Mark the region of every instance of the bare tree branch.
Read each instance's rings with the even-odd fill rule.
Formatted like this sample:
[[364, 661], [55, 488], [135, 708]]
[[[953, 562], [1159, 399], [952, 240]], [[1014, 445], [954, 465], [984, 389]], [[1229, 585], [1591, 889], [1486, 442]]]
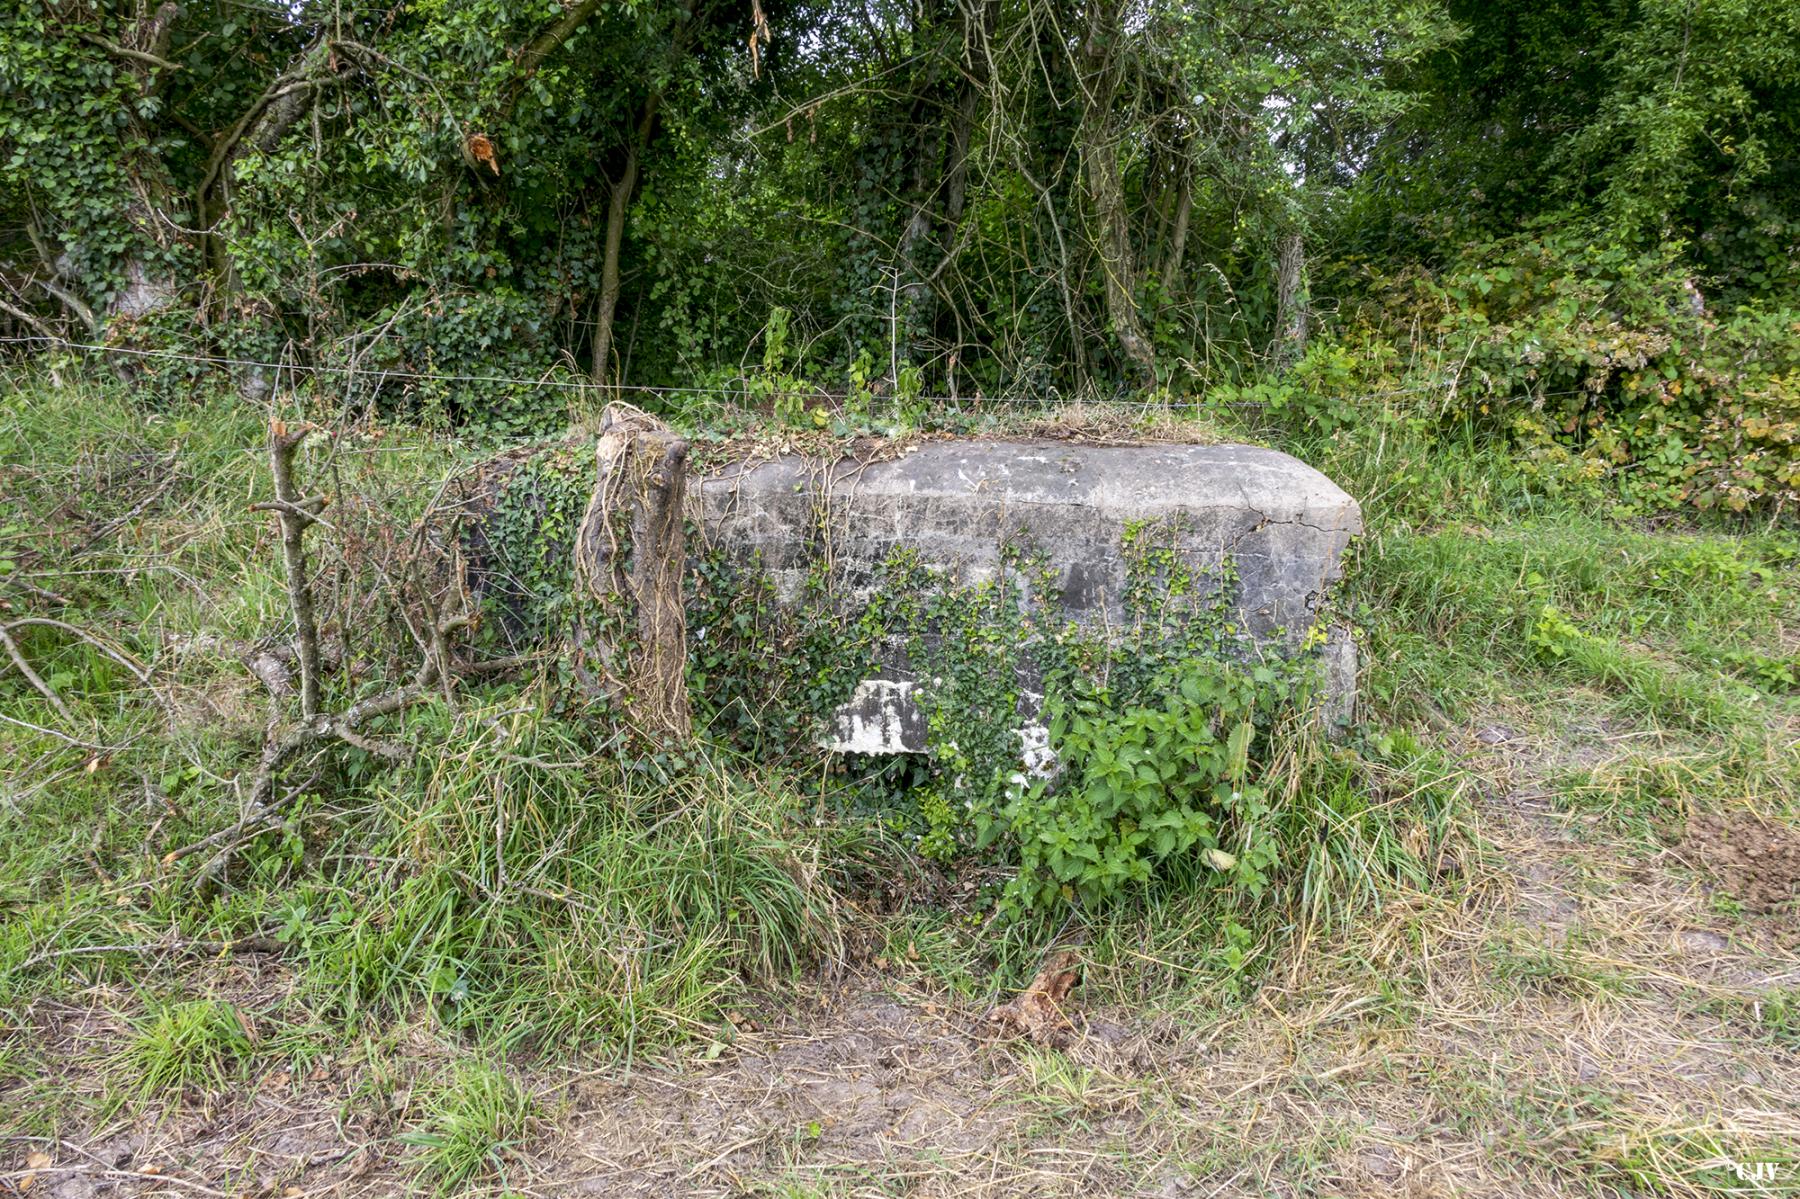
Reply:
[[320, 699], [319, 636], [304, 541], [305, 530], [317, 517], [314, 508], [323, 504], [322, 497], [306, 498], [294, 482], [294, 459], [298, 449], [314, 428], [307, 424], [290, 431], [281, 421], [271, 423], [270, 457], [289, 599], [296, 626], [296, 649], [300, 673], [302, 718], [309, 720], [318, 714]]
[[73, 715], [58, 693], [38, 675], [11, 636], [7, 626], [0, 625], [0, 646], [4, 647], [14, 665], [30, 685], [46, 698], [65, 720], [73, 721]]
[[99, 46], [115, 56], [135, 61], [156, 68], [171, 71], [179, 71], [183, 69], [181, 65], [149, 52], [124, 46], [93, 33], [82, 33], [82, 39]]

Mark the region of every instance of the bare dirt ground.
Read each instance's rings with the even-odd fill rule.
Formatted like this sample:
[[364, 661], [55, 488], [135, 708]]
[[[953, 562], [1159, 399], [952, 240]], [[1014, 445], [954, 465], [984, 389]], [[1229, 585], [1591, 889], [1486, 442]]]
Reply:
[[[538, 1126], [509, 1152], [502, 1192], [538, 1196], [1503, 1196], [1800, 1193], [1800, 1039], [1770, 1028], [1762, 1007], [1800, 985], [1795, 832], [1742, 817], [1693, 819], [1679, 842], [1555, 807], [1547, 773], [1638, 750], [1598, 728], [1551, 736], [1480, 724], [1459, 734], [1478, 823], [1439, 893], [1395, 898], [1331, 941], [1302, 946], [1247, 1002], [1164, 1011], [1078, 1010], [1079, 1038], [1066, 1052], [989, 1038], [978, 1006], [951, 1000], [918, 978], [865, 975], [815, 995], [790, 1014], [746, 1020], [734, 1041], [624, 1070], [526, 1068], [519, 1075], [538, 1100]], [[403, 1133], [412, 1122], [420, 1085], [457, 1052], [439, 1038], [416, 1032], [381, 1053], [317, 1061], [301, 1075], [271, 1074], [241, 1091], [0, 1143], [0, 1193], [46, 1199], [162, 1195], [302, 1196], [403, 1194], [418, 1189]], [[95, 993], [84, 1006], [40, 1005], [29, 1017], [73, 1088], [98, 1088], [97, 1066], [120, 1045], [127, 995]], [[269, 996], [288, 984], [272, 959], [218, 964], [221, 986]]]

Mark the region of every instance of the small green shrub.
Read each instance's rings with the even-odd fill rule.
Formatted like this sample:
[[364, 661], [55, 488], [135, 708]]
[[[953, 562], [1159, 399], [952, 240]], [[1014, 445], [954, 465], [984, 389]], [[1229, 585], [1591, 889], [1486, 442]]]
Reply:
[[1191, 658], [1155, 675], [1148, 690], [1163, 697], [1158, 703], [1120, 709], [1106, 687], [1080, 682], [1048, 703], [1051, 741], [1064, 765], [1063, 777], [1015, 786], [1012, 799], [999, 813], [1000, 822], [1017, 846], [1019, 868], [1008, 897], [1028, 908], [1077, 899], [1090, 908], [1148, 881], [1159, 863], [1189, 855], [1254, 896], [1261, 892], [1274, 861], [1274, 846], [1262, 833], [1270, 811], [1264, 786], [1252, 781], [1252, 744], [1258, 741], [1274, 676], [1265, 669], [1261, 684], [1249, 671]]
[[[1203, 569], [1182, 553], [1180, 523], [1142, 521], [1126, 528], [1121, 547], [1127, 565], [1121, 624], [1102, 633], [1074, 626], [1055, 605], [1056, 571], [1022, 544], [1007, 548], [1005, 569], [972, 586], [932, 574], [914, 556], [896, 554], [864, 619], [873, 640], [903, 637], [930, 732], [931, 776], [917, 792], [921, 853], [945, 862], [970, 853], [996, 857], [1014, 868], [1001, 906], [1015, 916], [1077, 902], [1089, 909], [1121, 897], [1173, 865], [1193, 865], [1255, 897], [1267, 882], [1275, 850], [1259, 831], [1270, 816], [1263, 774], [1281, 747], [1276, 727], [1305, 704], [1314, 638], [1294, 657], [1260, 655], [1234, 622], [1235, 570], [1228, 557]], [[1027, 682], [1043, 687], [1042, 714], [1060, 770], [1053, 778], [1028, 779], [1022, 738]]]
[[1782, 693], [1800, 690], [1800, 654], [1775, 655], [1750, 650], [1720, 650], [1718, 656], [1722, 665], [1766, 691]]
[[750, 372], [744, 380], [745, 390], [749, 398], [767, 403], [776, 421], [784, 426], [822, 428], [827, 422], [827, 411], [822, 406], [808, 410], [806, 400], [812, 389], [798, 367], [790, 371], [787, 366], [792, 335], [792, 310], [778, 305], [772, 309], [762, 332], [763, 358], [760, 370]]
[[1569, 655], [1571, 649], [1581, 641], [1584, 635], [1578, 626], [1554, 603], [1546, 603], [1540, 606], [1526, 634], [1527, 640], [1533, 647], [1552, 658], [1561, 659]]

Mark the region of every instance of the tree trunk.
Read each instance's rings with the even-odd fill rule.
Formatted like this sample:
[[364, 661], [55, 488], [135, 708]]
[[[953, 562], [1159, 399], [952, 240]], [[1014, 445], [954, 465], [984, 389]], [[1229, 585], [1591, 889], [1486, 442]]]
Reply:
[[1122, 42], [1125, 36], [1118, 12], [1101, 2], [1091, 8], [1084, 48], [1088, 69], [1082, 90], [1085, 108], [1078, 136], [1092, 214], [1091, 237], [1104, 274], [1104, 295], [1114, 335], [1129, 361], [1154, 382], [1155, 376], [1155, 349], [1142, 332], [1135, 298], [1135, 268], [1119, 153], [1121, 140], [1115, 117], [1124, 71]]
[[1305, 353], [1310, 321], [1310, 299], [1307, 288], [1305, 250], [1301, 233], [1295, 231], [1284, 235], [1278, 247], [1277, 270], [1277, 329], [1273, 357], [1277, 368], [1285, 369], [1295, 364]]
[[591, 373], [596, 382], [605, 383], [610, 375], [614, 320], [621, 289], [620, 258], [624, 228], [631, 200], [638, 182], [642, 156], [649, 144], [661, 98], [659, 93], [653, 93], [647, 100], [633, 140], [627, 147], [626, 159], [619, 178], [611, 182], [603, 256], [601, 283], [596, 309], [592, 348]]
[[1180, 180], [1172, 233], [1163, 264], [1162, 281], [1165, 300], [1176, 295], [1179, 287], [1193, 204], [1192, 185], [1192, 167], [1185, 152], [1179, 164]]
[[1117, 147], [1107, 138], [1084, 138], [1082, 151], [1087, 173], [1088, 190], [1096, 227], [1094, 238], [1104, 276], [1105, 299], [1114, 334], [1128, 359], [1153, 380], [1156, 372], [1154, 348], [1142, 332], [1136, 307], [1134, 265], [1123, 187], [1117, 160]]
[[628, 406], [609, 408], [596, 450], [597, 482], [575, 546], [577, 575], [602, 609], [593, 627], [578, 632], [577, 654], [592, 652], [602, 687], [623, 706], [629, 720], [650, 737], [685, 741], [692, 729], [685, 679], [686, 633], [682, 575], [686, 561], [684, 511], [688, 443]]

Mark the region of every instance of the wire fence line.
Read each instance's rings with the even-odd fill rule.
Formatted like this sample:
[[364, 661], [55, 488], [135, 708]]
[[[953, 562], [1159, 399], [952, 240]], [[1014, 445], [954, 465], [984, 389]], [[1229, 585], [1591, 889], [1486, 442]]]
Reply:
[[[292, 375], [331, 376], [363, 381], [377, 388], [389, 382], [511, 386], [598, 395], [685, 396], [766, 401], [773, 394], [746, 386], [697, 386], [608, 383], [546, 375], [535, 378], [463, 374], [270, 361], [213, 354], [99, 344], [38, 335], [0, 337], [0, 346], [51, 346], [68, 350], [155, 360], [177, 361], [213, 367], [254, 369]], [[1149, 409], [1217, 407], [1263, 409], [1266, 401], [1241, 399], [1213, 400], [1201, 395], [1153, 398], [1065, 396], [1053, 392], [1041, 397], [1014, 395], [924, 395], [908, 398], [910, 403], [937, 406], [1015, 405], [1047, 408], [1077, 402]], [[1365, 391], [1339, 398], [1355, 401], [1454, 392], [1454, 384], [1441, 383]], [[785, 394], [840, 399], [843, 394], [821, 387], [775, 389]], [[1544, 399], [1581, 394], [1577, 390], [1540, 393]]]

